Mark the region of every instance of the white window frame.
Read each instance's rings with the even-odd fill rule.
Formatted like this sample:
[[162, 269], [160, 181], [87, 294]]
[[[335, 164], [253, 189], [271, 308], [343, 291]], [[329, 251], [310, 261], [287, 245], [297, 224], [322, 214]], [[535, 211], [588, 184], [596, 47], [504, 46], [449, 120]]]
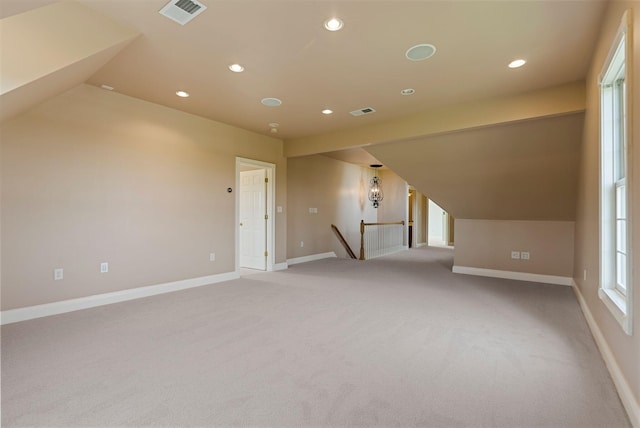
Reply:
[[631, 10], [627, 10], [623, 15], [622, 22], [603, 67], [599, 78], [601, 102], [600, 119], [601, 136], [600, 141], [601, 157], [600, 176], [600, 278], [599, 297], [628, 335], [632, 335], [632, 296], [633, 292], [632, 215], [631, 191], [633, 183], [631, 163], [632, 155], [632, 74], [633, 42]]

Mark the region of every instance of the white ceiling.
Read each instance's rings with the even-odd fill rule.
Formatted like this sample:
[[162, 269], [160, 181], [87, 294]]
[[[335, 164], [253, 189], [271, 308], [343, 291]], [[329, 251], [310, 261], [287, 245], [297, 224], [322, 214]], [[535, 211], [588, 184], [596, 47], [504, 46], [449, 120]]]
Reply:
[[[584, 78], [607, 1], [596, 0], [564, 1], [556, 0], [516, 1], [353, 1], [201, 0], [209, 8], [184, 27], [157, 13], [168, 2], [160, 0], [79, 0], [84, 4], [143, 34], [87, 80], [89, 84], [112, 86], [118, 92], [261, 133], [287, 139], [319, 134], [394, 118], [439, 106], [534, 90]], [[0, 16], [5, 17], [51, 3], [51, 0], [0, 0]], [[419, 43], [432, 43], [438, 50], [432, 58], [418, 62], [409, 61], [404, 56], [407, 49]], [[323, 27], [323, 22], [330, 16], [340, 16], [346, 25], [340, 32], [328, 32]], [[284, 101], [281, 107], [266, 107], [259, 102], [264, 97], [276, 97]], [[352, 117], [349, 111], [371, 106], [378, 111], [368, 116]], [[506, 65], [515, 58], [525, 58], [529, 62], [520, 69], [510, 70]], [[232, 63], [241, 63], [246, 71], [237, 75], [227, 68]], [[186, 90], [192, 95], [184, 100], [175, 96], [177, 90]], [[278, 134], [269, 134], [270, 122], [280, 123]], [[413, 88], [417, 92], [410, 97], [399, 94], [403, 88]], [[320, 112], [329, 107], [336, 113], [326, 116]]]

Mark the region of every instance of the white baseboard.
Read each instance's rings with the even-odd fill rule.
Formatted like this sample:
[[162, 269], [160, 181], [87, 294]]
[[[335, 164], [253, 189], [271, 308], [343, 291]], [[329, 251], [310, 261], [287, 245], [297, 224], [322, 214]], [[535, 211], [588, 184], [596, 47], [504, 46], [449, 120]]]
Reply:
[[306, 256], [298, 257], [297, 258], [287, 259], [287, 265], [291, 265], [308, 262], [328, 258], [333, 258], [337, 257], [336, 252], [328, 252]]
[[241, 276], [236, 272], [225, 273], [148, 286], [101, 294], [56, 302], [8, 310], [0, 312], [0, 325], [8, 324], [42, 317], [59, 314], [141, 298], [201, 286], [237, 279]]
[[288, 267], [288, 263], [286, 262], [282, 262], [284, 263], [277, 263], [273, 265], [273, 271], [275, 271], [286, 270]]
[[488, 269], [472, 267], [460, 266], [454, 265], [452, 271], [455, 273], [481, 276], [517, 280], [543, 283], [554, 284], [569, 286], [573, 285], [573, 278], [567, 277], [519, 272]]
[[573, 289], [586, 320], [615, 385], [621, 400], [626, 410], [633, 427], [640, 428], [640, 405], [615, 359], [613, 353], [605, 339], [576, 283], [573, 281]]

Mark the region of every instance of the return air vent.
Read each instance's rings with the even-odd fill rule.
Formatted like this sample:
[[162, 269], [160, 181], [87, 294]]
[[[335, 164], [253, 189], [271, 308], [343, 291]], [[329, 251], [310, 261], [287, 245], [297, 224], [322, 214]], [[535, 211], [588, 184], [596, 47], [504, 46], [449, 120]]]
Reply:
[[182, 25], [184, 25], [208, 8], [205, 5], [195, 0], [172, 0], [159, 11], [159, 13], [172, 20]]
[[376, 110], [370, 107], [365, 107], [367, 108], [363, 108], [356, 110], [350, 112], [351, 115], [356, 116], [366, 115], [367, 114], [374, 113]]

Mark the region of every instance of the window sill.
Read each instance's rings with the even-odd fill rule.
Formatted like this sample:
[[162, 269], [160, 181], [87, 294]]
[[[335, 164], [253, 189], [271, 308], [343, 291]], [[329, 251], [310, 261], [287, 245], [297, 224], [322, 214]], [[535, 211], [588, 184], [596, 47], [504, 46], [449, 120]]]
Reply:
[[598, 293], [600, 298], [621, 326], [627, 335], [631, 335], [631, 319], [628, 308], [627, 299], [617, 291], [613, 289], [606, 289], [600, 288]]

